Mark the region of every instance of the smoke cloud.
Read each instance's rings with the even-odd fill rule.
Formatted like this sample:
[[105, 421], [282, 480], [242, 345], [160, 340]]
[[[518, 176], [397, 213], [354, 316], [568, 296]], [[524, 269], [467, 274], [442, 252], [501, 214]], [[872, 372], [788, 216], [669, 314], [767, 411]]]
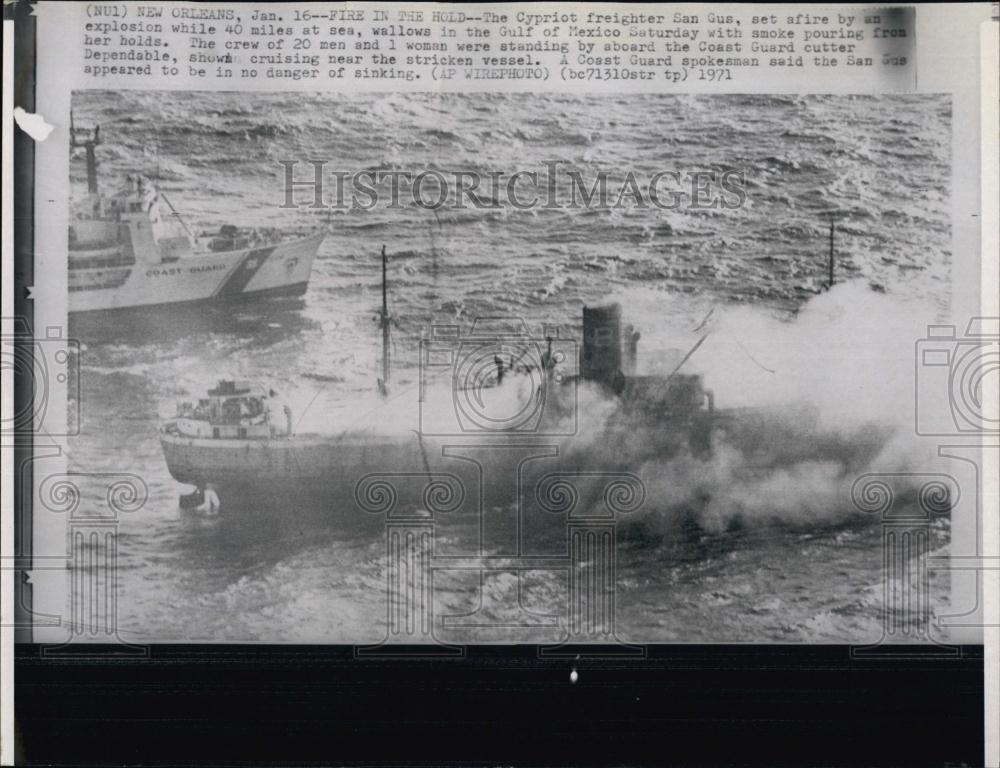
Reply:
[[[706, 320], [695, 327], [675, 306], [672, 317], [662, 318], [663, 297], [647, 292], [620, 297], [637, 326], [645, 327], [640, 354], [650, 371], [671, 371], [700, 337], [708, 336], [680, 371], [702, 375], [705, 386], [713, 391], [718, 416], [710, 455], [701, 459], [686, 453], [672, 457], [645, 456], [638, 473], [647, 485], [647, 502], [643, 523], [654, 529], [672, 528], [681, 519], [692, 519], [706, 530], [719, 531], [736, 524], [780, 523], [794, 525], [835, 524], [858, 515], [849, 494], [856, 477], [867, 472], [925, 471], [934, 466], [933, 447], [917, 439], [914, 430], [914, 345], [938, 313], [934, 306], [872, 291], [865, 284], [842, 284], [808, 302], [794, 316], [780, 316], [756, 307], [699, 308]], [[638, 429], [631, 445], [640, 457], [651, 436]]]

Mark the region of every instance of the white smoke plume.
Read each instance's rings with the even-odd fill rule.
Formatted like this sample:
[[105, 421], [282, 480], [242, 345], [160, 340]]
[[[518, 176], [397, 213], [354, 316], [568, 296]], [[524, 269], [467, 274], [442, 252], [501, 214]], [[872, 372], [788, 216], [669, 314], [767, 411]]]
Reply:
[[[670, 372], [700, 338], [708, 336], [679, 372], [701, 374], [705, 386], [714, 392], [719, 427], [713, 433], [711, 454], [701, 458], [685, 453], [672, 457], [646, 456], [638, 473], [647, 485], [646, 524], [654, 528], [670, 528], [682, 517], [692, 518], [703, 528], [717, 532], [737, 523], [778, 522], [795, 525], [841, 522], [857, 514], [850, 498], [851, 485], [864, 472], [926, 471], [935, 465], [933, 446], [917, 438], [914, 431], [914, 345], [937, 315], [932, 305], [874, 292], [864, 284], [842, 284], [808, 302], [795, 316], [783, 316], [755, 307], [700, 308], [693, 316], [674, 307], [671, 317], [662, 317], [663, 296], [646, 292], [619, 298], [634, 324], [644, 328], [640, 351], [649, 371]], [[639, 456], [650, 437], [638, 429], [632, 445]]]

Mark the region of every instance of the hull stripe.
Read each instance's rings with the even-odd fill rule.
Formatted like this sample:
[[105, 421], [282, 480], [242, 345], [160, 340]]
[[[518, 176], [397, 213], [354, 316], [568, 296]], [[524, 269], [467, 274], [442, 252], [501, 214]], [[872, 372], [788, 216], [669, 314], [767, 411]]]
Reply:
[[275, 250], [275, 246], [270, 246], [249, 251], [244, 256], [233, 271], [229, 274], [218, 288], [214, 291], [213, 296], [218, 297], [242, 293], [261, 267]]

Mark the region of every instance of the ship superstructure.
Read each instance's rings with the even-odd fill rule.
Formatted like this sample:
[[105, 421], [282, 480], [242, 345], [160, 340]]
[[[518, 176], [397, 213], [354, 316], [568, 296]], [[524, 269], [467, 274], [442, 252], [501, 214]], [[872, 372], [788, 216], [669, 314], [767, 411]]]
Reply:
[[178, 405], [176, 417], [171, 430], [174, 434], [200, 438], [223, 439], [268, 439], [292, 435], [291, 412], [287, 405], [282, 410], [284, 417], [279, 419], [273, 411], [275, 392], [255, 391], [247, 381], [222, 381], [195, 403], [185, 401]]

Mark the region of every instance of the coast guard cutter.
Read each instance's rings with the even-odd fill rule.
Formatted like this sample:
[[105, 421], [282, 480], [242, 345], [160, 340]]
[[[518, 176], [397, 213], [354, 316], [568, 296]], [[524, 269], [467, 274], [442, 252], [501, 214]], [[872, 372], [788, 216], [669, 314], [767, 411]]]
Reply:
[[241, 228], [228, 224], [197, 237], [183, 222], [163, 192], [142, 175], [127, 176], [123, 185], [110, 195], [98, 190], [96, 148], [100, 143], [99, 127], [79, 138], [83, 132], [71, 127], [71, 146], [86, 149], [88, 194], [71, 206], [68, 239], [68, 270], [69, 314], [74, 315], [114, 310], [197, 303], [212, 304], [265, 295], [300, 295], [306, 291], [314, 257], [326, 233], [323, 229], [295, 232], [266, 228]]

